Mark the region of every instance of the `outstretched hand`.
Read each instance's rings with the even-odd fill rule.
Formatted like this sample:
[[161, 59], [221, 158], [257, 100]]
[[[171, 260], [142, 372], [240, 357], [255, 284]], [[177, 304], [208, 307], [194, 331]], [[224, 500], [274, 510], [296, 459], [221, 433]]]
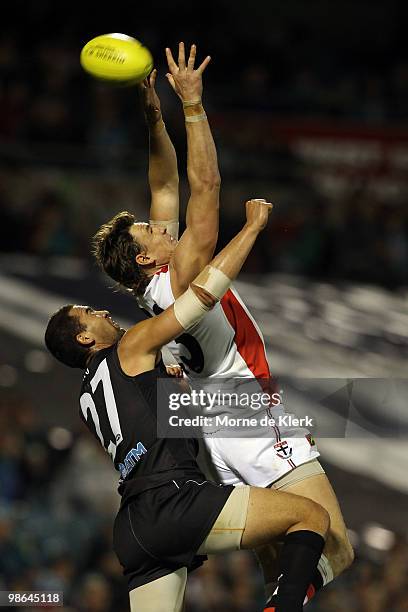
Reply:
[[208, 55], [196, 70], [194, 69], [196, 54], [196, 44], [191, 45], [190, 53], [187, 64], [185, 58], [185, 47], [183, 42], [179, 42], [178, 65], [177, 65], [169, 48], [166, 48], [166, 55], [169, 71], [166, 76], [171, 86], [183, 102], [190, 101], [200, 101], [203, 89], [202, 78], [203, 73], [211, 59]]
[[155, 68], [151, 73], [139, 86], [139, 91], [142, 105], [146, 120], [150, 124], [155, 124], [162, 118], [160, 100], [155, 89], [155, 84], [157, 75], [157, 71]]

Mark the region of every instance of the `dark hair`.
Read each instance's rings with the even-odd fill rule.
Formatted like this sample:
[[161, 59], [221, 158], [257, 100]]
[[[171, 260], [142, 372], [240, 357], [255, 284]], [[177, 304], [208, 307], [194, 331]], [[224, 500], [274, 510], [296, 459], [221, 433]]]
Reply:
[[81, 324], [78, 316], [70, 314], [73, 305], [66, 305], [52, 315], [48, 323], [45, 335], [45, 343], [48, 349], [55, 358], [64, 364], [71, 367], [85, 369], [90, 352], [89, 348], [81, 345], [76, 338], [77, 334], [84, 331], [85, 327]]
[[135, 294], [140, 293], [144, 290], [149, 281], [148, 277], [136, 262], [136, 256], [142, 251], [142, 247], [137, 243], [129, 232], [129, 228], [135, 223], [135, 216], [127, 211], [123, 211], [114, 216], [110, 221], [102, 225], [93, 237], [92, 244], [92, 251], [100, 267], [114, 280], [121, 285], [132, 290]]

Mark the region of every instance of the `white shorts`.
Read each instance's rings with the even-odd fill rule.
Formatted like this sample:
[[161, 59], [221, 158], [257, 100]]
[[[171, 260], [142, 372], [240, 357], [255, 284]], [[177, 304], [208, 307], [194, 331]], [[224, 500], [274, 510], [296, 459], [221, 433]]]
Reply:
[[265, 430], [265, 437], [222, 438], [205, 435], [204, 440], [215, 468], [222, 483], [236, 486], [245, 484], [260, 487], [267, 487], [298, 466], [317, 458], [320, 454], [311, 435], [304, 429], [290, 429], [285, 431], [277, 430], [276, 435], [272, 437], [270, 430]]

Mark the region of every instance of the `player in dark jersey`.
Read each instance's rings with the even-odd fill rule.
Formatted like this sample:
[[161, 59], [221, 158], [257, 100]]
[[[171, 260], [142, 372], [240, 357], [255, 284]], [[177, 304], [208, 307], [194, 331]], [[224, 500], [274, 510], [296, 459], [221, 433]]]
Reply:
[[[162, 346], [200, 320], [224, 294], [240, 270], [258, 235], [265, 225], [272, 206], [263, 200], [252, 200], [246, 203], [247, 222], [242, 230], [200, 273], [186, 292], [159, 316], [140, 322], [127, 331], [120, 328], [106, 311], [96, 311], [88, 307], [68, 305], [53, 315], [47, 327], [45, 338], [47, 346], [54, 356], [67, 365], [85, 369], [80, 397], [81, 417], [108, 452], [121, 475], [119, 490], [123, 500], [114, 525], [114, 547], [128, 579], [132, 612], [182, 611], [187, 571], [199, 565], [201, 555], [262, 546], [280, 535], [285, 537], [280, 561], [280, 579], [275, 593], [264, 609], [270, 612], [299, 612], [321, 555], [329, 525], [329, 516], [321, 506], [303, 497], [268, 489], [219, 485], [206, 481], [196, 462], [197, 445], [195, 440], [159, 438], [157, 432], [157, 378], [167, 375], [159, 353]], [[175, 379], [173, 384], [182, 384]]]

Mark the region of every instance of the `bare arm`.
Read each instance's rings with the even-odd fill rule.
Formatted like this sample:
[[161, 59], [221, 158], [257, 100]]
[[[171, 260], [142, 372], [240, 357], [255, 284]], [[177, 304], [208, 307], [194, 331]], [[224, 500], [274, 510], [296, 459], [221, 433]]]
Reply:
[[176, 65], [170, 50], [166, 49], [167, 59], [170, 71], [167, 75], [168, 80], [182, 101], [186, 121], [187, 143], [187, 171], [191, 194], [188, 204], [186, 218], [186, 229], [177, 246], [171, 265], [171, 276], [173, 293], [176, 297], [182, 293], [197, 274], [212, 258], [218, 237], [220, 177], [216, 149], [211, 131], [201, 99], [202, 91], [202, 74], [210, 60], [209, 55], [195, 71], [194, 67], [196, 54], [196, 46], [192, 45], [188, 61], [186, 66], [184, 43], [180, 43], [179, 50], [178, 65]]
[[[119, 356], [122, 367], [127, 374], [132, 375], [154, 368], [155, 362], [158, 350], [164, 345], [182, 333], [184, 329], [176, 317], [174, 310], [174, 304], [159, 315], [141, 322], [126, 332], [119, 345]], [[243, 228], [213, 260], [210, 265], [221, 271], [233, 281], [239, 273], [251, 250], [259, 233], [265, 227], [272, 205], [262, 200], [251, 200], [246, 203], [247, 222]], [[201, 302], [208, 307], [213, 307], [217, 300], [200, 286], [194, 286], [194, 279], [191, 287]]]
[[151, 204], [149, 218], [152, 223], [178, 222], [179, 214], [179, 182], [176, 152], [166, 129], [162, 116], [160, 101], [155, 89], [157, 70], [153, 70], [149, 78], [144, 80], [139, 88], [145, 117], [149, 132], [149, 184], [151, 192]]

